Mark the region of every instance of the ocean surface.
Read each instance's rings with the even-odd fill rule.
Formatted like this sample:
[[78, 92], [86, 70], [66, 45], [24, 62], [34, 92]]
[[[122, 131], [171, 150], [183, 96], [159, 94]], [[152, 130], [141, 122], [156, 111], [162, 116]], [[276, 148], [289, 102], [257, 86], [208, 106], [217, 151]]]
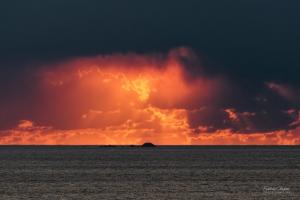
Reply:
[[220, 200], [249, 199], [268, 199], [272, 200], [283, 199], [300, 199], [300, 147], [284, 147], [208, 146], [162, 146], [153, 148], [131, 147], [77, 146], [0, 146], [0, 200], [27, 200], [31, 199], [44, 200], [62, 200], [143, 199], [216, 199]]

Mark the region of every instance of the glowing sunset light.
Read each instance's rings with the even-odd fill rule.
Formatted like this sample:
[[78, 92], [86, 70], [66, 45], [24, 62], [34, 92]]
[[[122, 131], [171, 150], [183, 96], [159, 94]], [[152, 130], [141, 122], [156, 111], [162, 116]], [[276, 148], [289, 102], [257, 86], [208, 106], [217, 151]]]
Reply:
[[[34, 97], [29, 103], [17, 105], [30, 111], [12, 127], [1, 131], [0, 144], [141, 144], [146, 141], [150, 141], [156, 144], [190, 145], [205, 144], [299, 144], [299, 129], [288, 130], [260, 131], [252, 122], [258, 115], [257, 113], [243, 112], [239, 113], [236, 109], [218, 107], [225, 97], [231, 84], [226, 78], [218, 76], [209, 76], [202, 74], [195, 75], [186, 69], [185, 61], [195, 56], [191, 50], [184, 48], [178, 48], [165, 55], [116, 54], [86, 58], [76, 58], [68, 61], [47, 65], [34, 72], [37, 84], [34, 88]], [[298, 123], [296, 117], [292, 123]], [[294, 115], [293, 111], [289, 112], [288, 115]]]

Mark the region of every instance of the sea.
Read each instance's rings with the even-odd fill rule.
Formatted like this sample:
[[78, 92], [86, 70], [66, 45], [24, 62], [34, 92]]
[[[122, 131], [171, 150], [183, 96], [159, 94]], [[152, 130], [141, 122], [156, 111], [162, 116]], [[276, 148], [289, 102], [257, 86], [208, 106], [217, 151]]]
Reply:
[[163, 146], [151, 147], [129, 146], [0, 146], [0, 200], [75, 200], [138, 199], [162, 199], [171, 200], [175, 199], [210, 200], [266, 199], [275, 200], [279, 199], [294, 200], [300, 200], [300, 146]]

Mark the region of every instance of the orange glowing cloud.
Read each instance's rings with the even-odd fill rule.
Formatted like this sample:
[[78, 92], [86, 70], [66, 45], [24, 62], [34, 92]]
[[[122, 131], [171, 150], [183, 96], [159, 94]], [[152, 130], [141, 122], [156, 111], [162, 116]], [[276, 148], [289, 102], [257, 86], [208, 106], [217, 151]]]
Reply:
[[[188, 59], [195, 56], [191, 51], [185, 48], [181, 48], [172, 51], [167, 55], [155, 55], [119, 54], [86, 58], [78, 58], [63, 62], [48, 65], [35, 73], [38, 78], [38, 85], [33, 97], [34, 101], [29, 106], [30, 113], [28, 119], [21, 119], [14, 129], [0, 131], [0, 144], [139, 144], [148, 141], [158, 144], [180, 144], [184, 145], [205, 144], [299, 144], [299, 130], [271, 132], [267, 134], [263, 133], [247, 134], [235, 133], [230, 129], [219, 129], [207, 133], [207, 127], [198, 126], [195, 132], [195, 127], [191, 125], [190, 113], [220, 102], [225, 94], [229, 84], [224, 77], [207, 77], [200, 74], [195, 76], [186, 70], [183, 58]], [[240, 116], [247, 116], [252, 113], [236, 114], [234, 109], [225, 109], [224, 114], [231, 120], [238, 124]]]
[[129, 121], [121, 126], [115, 127], [108, 127], [104, 129], [87, 129], [65, 130], [58, 130], [48, 127], [36, 126], [33, 122], [22, 120], [16, 129], [5, 131], [0, 140], [0, 144], [20, 144], [24, 145], [33, 144], [60, 145], [120, 145], [141, 144], [147, 141], [151, 141], [156, 144], [167, 145], [249, 145], [300, 145], [300, 128], [289, 131], [276, 131], [268, 133], [256, 133], [248, 134], [234, 133], [230, 130], [221, 130], [211, 133], [203, 133], [196, 135], [190, 133], [192, 132], [184, 118], [177, 118], [185, 112], [180, 111], [169, 113], [171, 111], [156, 111], [156, 115], [158, 115], [158, 119], [161, 119], [160, 124], [162, 133], [152, 128], [140, 127], [130, 121]]
[[[178, 56], [188, 56], [188, 50], [184, 49], [178, 49], [176, 53], [172, 52], [165, 58], [158, 58], [154, 56], [128, 55], [116, 55], [101, 57], [76, 59], [45, 68], [38, 73], [40, 78], [39, 99], [34, 109], [34, 113], [37, 117], [39, 124], [55, 127], [61, 129], [102, 128], [106, 128], [110, 126], [118, 126], [125, 123], [129, 120], [139, 123], [147, 124], [152, 119], [154, 114], [149, 112], [149, 108], [156, 109], [168, 109], [169, 111], [181, 109], [207, 104], [220, 99], [226, 85], [224, 80], [218, 77], [212, 78], [208, 78], [199, 76], [191, 78], [189, 73], [185, 69]], [[160, 125], [157, 120], [155, 126]]]

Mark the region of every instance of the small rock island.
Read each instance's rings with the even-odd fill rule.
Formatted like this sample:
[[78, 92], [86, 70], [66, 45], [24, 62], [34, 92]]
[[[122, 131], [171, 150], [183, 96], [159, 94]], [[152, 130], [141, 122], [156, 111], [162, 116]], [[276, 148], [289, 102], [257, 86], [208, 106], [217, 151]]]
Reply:
[[153, 143], [147, 142], [145, 143], [140, 147], [156, 147]]

